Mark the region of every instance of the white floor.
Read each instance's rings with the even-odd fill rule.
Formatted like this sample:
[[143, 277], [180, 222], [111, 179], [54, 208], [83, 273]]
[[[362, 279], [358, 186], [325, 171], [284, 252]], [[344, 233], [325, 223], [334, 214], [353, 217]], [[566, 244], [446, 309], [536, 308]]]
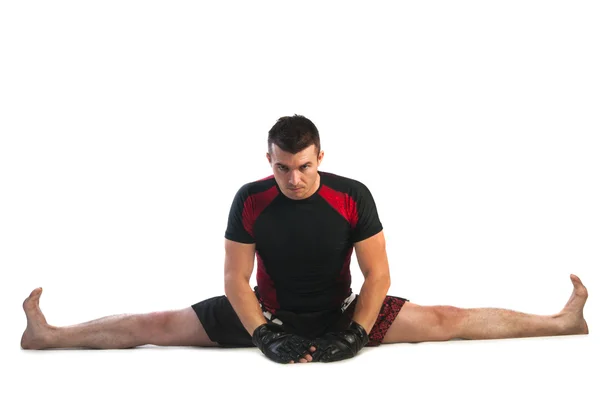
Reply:
[[293, 397], [320, 396], [367, 396], [376, 395], [406, 397], [534, 397], [565, 396], [598, 397], [600, 392], [598, 380], [598, 336], [575, 336], [484, 341], [454, 341], [438, 343], [398, 344], [364, 349], [357, 358], [330, 364], [319, 363], [284, 365], [272, 363], [255, 349], [237, 349], [145, 346], [128, 350], [70, 350], [22, 351], [14, 345], [3, 351], [4, 375], [0, 390], [0, 397], [36, 397], [49, 396], [72, 397], [122, 397], [143, 396], [158, 397], [235, 396], [242, 397], [289, 396]]

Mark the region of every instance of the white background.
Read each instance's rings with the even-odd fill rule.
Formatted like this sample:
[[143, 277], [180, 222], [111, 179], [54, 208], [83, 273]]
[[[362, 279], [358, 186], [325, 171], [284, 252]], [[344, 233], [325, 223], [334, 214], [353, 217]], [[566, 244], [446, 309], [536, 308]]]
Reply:
[[[409, 396], [538, 396], [593, 395], [599, 391], [592, 372], [598, 357], [598, 266], [600, 262], [600, 73], [600, 7], [594, 1], [315, 2], [160, 2], [156, 1], [50, 2], [6, 2], [0, 4], [0, 285], [2, 322], [0, 347], [4, 373], [0, 395], [19, 397], [40, 396], [216, 396], [224, 392], [239, 396], [339, 394]], [[423, 305], [446, 304], [464, 307], [499, 307], [546, 315], [558, 312], [571, 294], [570, 272], [579, 275], [591, 293], [585, 313], [592, 334], [583, 336], [468, 342], [401, 344], [365, 350], [359, 358], [339, 363], [280, 366], [269, 362], [254, 349], [149, 348], [111, 351], [72, 350], [25, 352], [18, 347], [25, 324], [21, 303], [34, 287], [43, 286], [41, 307], [50, 323], [61, 327], [107, 315], [182, 308], [223, 292], [223, 237], [231, 199], [241, 184], [272, 174], [265, 157], [267, 133], [279, 116], [303, 114], [319, 127], [325, 157], [320, 169], [363, 181], [373, 193], [384, 228], [393, 281], [390, 293]], [[355, 292], [363, 281], [354, 258], [352, 265]]]

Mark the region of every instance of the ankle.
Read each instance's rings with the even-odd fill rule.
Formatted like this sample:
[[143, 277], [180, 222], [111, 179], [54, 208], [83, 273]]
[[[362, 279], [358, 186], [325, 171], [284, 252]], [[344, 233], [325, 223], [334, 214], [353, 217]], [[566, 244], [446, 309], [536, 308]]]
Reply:
[[558, 335], [568, 334], [570, 326], [572, 322], [570, 318], [568, 313], [560, 312], [549, 317], [553, 320], [553, 323]]

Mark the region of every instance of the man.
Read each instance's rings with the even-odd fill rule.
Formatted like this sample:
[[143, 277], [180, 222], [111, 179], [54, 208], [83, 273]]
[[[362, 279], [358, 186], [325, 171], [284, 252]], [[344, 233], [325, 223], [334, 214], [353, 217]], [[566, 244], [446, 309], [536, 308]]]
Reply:
[[[39, 307], [41, 288], [34, 289], [23, 305], [27, 319], [27, 327], [20, 342], [23, 349], [76, 347], [99, 348], [126, 348], [149, 344], [167, 346], [257, 346], [268, 358], [280, 363], [331, 362], [353, 357], [365, 346], [376, 346], [382, 343], [441, 341], [453, 339], [492, 339], [577, 334], [588, 334], [588, 327], [582, 315], [588, 292], [577, 276], [571, 275], [573, 293], [562, 310], [551, 316], [532, 315], [504, 309], [486, 308], [465, 309], [449, 306], [420, 306], [400, 297], [388, 295], [390, 277], [383, 230], [374, 201], [367, 187], [358, 181], [317, 170], [324, 156], [316, 126], [306, 117], [296, 115], [280, 118], [269, 132], [267, 158], [273, 170], [272, 176], [246, 184], [239, 189], [231, 206], [225, 236], [225, 295], [207, 299], [180, 310], [129, 315], [115, 315], [68, 327], [55, 327], [48, 324]], [[358, 295], [351, 290], [350, 259], [354, 250], [365, 280]], [[257, 285], [253, 291], [249, 282], [257, 257]]]

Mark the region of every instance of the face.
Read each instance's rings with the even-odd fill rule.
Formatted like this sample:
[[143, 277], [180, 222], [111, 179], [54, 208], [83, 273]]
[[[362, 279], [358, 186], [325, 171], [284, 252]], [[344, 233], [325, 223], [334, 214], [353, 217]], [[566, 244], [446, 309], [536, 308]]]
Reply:
[[295, 154], [283, 151], [276, 145], [272, 143], [271, 150], [271, 154], [267, 153], [267, 158], [272, 167], [274, 176], [279, 187], [284, 194], [289, 198], [296, 200], [303, 199], [309, 197], [318, 189], [320, 180], [317, 169], [321, 162], [324, 155], [322, 150], [317, 157], [316, 148], [314, 144]]

